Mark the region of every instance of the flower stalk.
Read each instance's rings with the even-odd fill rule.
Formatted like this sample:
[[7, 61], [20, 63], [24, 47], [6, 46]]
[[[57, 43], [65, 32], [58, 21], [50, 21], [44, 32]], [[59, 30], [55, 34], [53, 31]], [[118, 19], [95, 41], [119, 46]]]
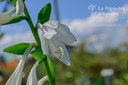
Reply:
[[39, 36], [36, 29], [35, 28], [32, 21], [27, 9], [25, 3], [24, 5], [24, 12], [27, 18], [28, 18], [27, 21], [28, 24], [30, 28], [36, 42], [39, 50], [41, 50], [41, 45], [40, 41]]
[[[41, 50], [42, 52], [40, 40], [38, 33], [36, 28], [35, 30], [35, 28], [32, 21], [28, 11], [24, 3], [24, 13], [28, 19], [27, 18], [27, 22], [29, 26], [34, 37], [37, 44], [38, 50]], [[55, 85], [55, 80], [50, 71], [50, 70], [47, 60], [47, 55], [44, 60], [44, 67], [45, 65], [44, 69], [46, 70], [48, 77], [48, 78], [50, 85]]]
[[42, 85], [44, 82], [48, 80], [48, 76], [45, 76], [38, 81], [38, 85]]

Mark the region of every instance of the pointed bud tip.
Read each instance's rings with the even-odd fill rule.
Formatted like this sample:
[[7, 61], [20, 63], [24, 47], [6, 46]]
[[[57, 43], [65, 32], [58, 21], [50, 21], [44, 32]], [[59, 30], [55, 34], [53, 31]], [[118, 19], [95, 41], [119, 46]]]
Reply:
[[46, 4], [50, 6], [51, 6], [51, 3]]
[[68, 66], [72, 66], [71, 65], [69, 62], [65, 64]]

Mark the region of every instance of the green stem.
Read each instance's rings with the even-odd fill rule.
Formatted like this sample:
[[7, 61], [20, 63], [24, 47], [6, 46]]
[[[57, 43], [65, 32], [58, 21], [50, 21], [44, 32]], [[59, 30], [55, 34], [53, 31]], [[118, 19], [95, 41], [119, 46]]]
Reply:
[[[42, 51], [41, 46], [40, 39], [37, 31], [34, 26], [28, 11], [26, 5], [24, 4], [25, 7], [24, 12], [27, 18], [28, 18], [27, 21], [28, 24], [34, 37], [38, 47], [38, 49]], [[50, 85], [55, 85], [55, 80], [50, 71], [50, 70], [47, 60], [47, 55], [44, 60], [44, 67], [47, 73], [49, 80]]]
[[55, 80], [53, 76], [51, 74], [50, 70], [46, 70], [49, 69], [49, 66], [47, 60], [47, 55], [44, 60], [44, 69], [45, 67], [48, 77], [50, 77], [49, 80], [50, 85], [55, 85]]
[[24, 12], [27, 18], [28, 18], [27, 21], [33, 35], [38, 47], [40, 48], [37, 48], [41, 50], [41, 45], [40, 41], [39, 36], [36, 29], [35, 28], [32, 22], [31, 18], [25, 5], [24, 4], [25, 7]]

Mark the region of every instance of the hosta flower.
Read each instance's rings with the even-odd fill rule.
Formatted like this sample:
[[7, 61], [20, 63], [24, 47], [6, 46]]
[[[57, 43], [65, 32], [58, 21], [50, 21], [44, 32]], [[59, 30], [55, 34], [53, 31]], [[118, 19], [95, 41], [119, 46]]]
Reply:
[[17, 0], [16, 5], [16, 14], [19, 15], [23, 13], [24, 11], [24, 5], [22, 0]]
[[32, 49], [32, 45], [30, 45], [26, 50], [23, 56], [15, 70], [12, 74], [8, 80], [5, 85], [21, 85], [22, 77], [22, 72], [26, 58], [28, 55], [31, 49]]
[[38, 65], [38, 62], [36, 62], [32, 68], [30, 72], [28, 77], [27, 84], [25, 85], [38, 85], [36, 72], [36, 69]]
[[15, 8], [13, 8], [13, 9], [7, 12], [3, 13], [0, 14], [0, 25], [4, 24], [12, 20], [13, 18], [11, 15], [15, 12]]
[[39, 27], [42, 31], [41, 41], [42, 40], [41, 42], [42, 48], [44, 54], [47, 55], [49, 54], [49, 50], [51, 51], [53, 55], [64, 63], [69, 66], [70, 64], [70, 60], [69, 55], [65, 46], [65, 44], [69, 44], [67, 45], [71, 44], [76, 41], [76, 39], [73, 34], [72, 34], [67, 26], [63, 24], [58, 23], [60, 22], [54, 21], [49, 21], [43, 24], [38, 23], [37, 27], [38, 25], [38, 29]]
[[48, 80], [48, 76], [46, 76], [42, 78], [38, 81], [37, 80], [36, 69], [39, 64], [38, 63], [37, 61], [32, 68], [30, 72], [27, 80], [27, 84], [25, 85], [41, 85], [46, 81]]

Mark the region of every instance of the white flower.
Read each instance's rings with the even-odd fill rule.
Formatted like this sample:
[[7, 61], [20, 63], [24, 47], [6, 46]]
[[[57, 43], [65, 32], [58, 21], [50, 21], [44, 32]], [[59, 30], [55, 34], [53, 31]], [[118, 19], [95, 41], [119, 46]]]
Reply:
[[23, 13], [24, 11], [24, 5], [22, 0], [17, 0], [16, 5], [16, 14], [19, 15]]
[[26, 50], [23, 56], [15, 70], [12, 74], [8, 80], [5, 85], [21, 85], [22, 77], [22, 72], [26, 58], [29, 54], [30, 50], [32, 49], [32, 45], [30, 45]]
[[67, 45], [71, 44], [76, 41], [76, 39], [73, 34], [72, 34], [67, 26], [63, 24], [58, 23], [60, 22], [54, 21], [49, 21], [47, 22], [42, 25], [43, 24], [38, 23], [38, 29], [39, 27], [42, 31], [41, 41], [42, 40], [41, 42], [42, 48], [44, 54], [47, 55], [49, 54], [49, 48], [50, 50], [55, 57], [56, 57], [64, 63], [69, 66], [70, 66], [70, 60], [69, 55], [65, 46], [65, 44], [69, 44]]
[[13, 9], [7, 12], [3, 13], [0, 14], [0, 25], [4, 24], [12, 20], [13, 18], [11, 15], [15, 12], [15, 8], [13, 8]]
[[38, 63], [37, 61], [32, 68], [30, 72], [27, 80], [27, 84], [25, 85], [41, 85], [46, 81], [48, 80], [48, 76], [46, 76], [42, 78], [38, 81], [37, 80], [36, 69], [39, 64]]
[[38, 85], [36, 72], [36, 69], [38, 65], [38, 62], [36, 62], [32, 68], [30, 72], [28, 77], [27, 84], [25, 85]]

